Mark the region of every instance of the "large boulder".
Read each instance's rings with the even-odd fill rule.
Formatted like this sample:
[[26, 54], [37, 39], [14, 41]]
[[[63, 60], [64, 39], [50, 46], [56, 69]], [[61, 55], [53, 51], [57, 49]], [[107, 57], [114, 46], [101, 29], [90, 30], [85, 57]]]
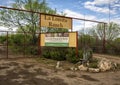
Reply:
[[105, 58], [102, 58], [98, 64], [98, 68], [102, 71], [104, 72], [105, 71], [112, 69], [113, 65], [111, 61]]

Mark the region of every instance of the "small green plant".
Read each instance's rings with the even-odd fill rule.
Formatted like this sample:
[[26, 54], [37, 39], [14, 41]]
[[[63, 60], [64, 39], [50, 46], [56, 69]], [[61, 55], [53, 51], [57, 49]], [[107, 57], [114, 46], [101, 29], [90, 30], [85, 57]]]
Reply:
[[90, 62], [88, 67], [93, 68], [98, 68], [98, 59], [94, 58], [92, 58]]
[[72, 63], [76, 63], [80, 61], [80, 60], [83, 56], [82, 57], [83, 53], [81, 50], [77, 53], [79, 54], [77, 57], [75, 50], [73, 49], [69, 49], [68, 52], [68, 54], [66, 54], [66, 60]]
[[0, 36], [0, 43], [2, 44], [6, 41], [7, 37], [5, 36]]
[[38, 55], [38, 47], [34, 46], [27, 46], [29, 47], [25, 47], [25, 54], [36, 55]]
[[46, 58], [62, 61], [60, 60], [66, 60], [73, 63], [76, 63], [81, 60], [79, 59], [82, 58], [83, 52], [81, 49], [78, 54], [80, 55], [76, 56], [76, 54], [75, 49], [67, 48], [46, 48], [42, 50], [42, 53], [43, 51], [42, 56]]
[[66, 51], [62, 48], [46, 48], [42, 50], [42, 53], [43, 51], [42, 56], [46, 58], [62, 61], [60, 60], [65, 60], [66, 58], [65, 57]]
[[50, 59], [51, 58], [50, 53], [50, 51], [48, 50], [44, 50], [42, 53], [42, 57]]

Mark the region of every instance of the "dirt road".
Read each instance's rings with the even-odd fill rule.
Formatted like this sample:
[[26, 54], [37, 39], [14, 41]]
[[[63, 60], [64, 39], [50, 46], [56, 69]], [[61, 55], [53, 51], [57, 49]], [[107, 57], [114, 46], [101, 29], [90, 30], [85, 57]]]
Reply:
[[56, 70], [54, 67], [56, 62], [52, 61], [49, 62], [45, 60], [41, 61], [38, 62], [36, 59], [28, 59], [24, 58], [26, 59], [15, 59], [9, 60], [1, 59], [0, 62], [0, 85], [120, 85], [120, 71], [111, 72], [97, 73], [91, 73], [78, 71], [64, 70]]
[[120, 57], [113, 56], [111, 55], [99, 54], [93, 54], [93, 57], [98, 58], [105, 58], [109, 59], [109, 60], [120, 64]]

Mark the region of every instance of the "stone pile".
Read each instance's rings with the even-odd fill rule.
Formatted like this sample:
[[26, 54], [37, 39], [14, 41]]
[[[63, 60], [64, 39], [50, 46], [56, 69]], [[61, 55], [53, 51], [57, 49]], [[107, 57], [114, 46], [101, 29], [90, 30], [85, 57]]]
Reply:
[[97, 64], [97, 68], [91, 68], [90, 66], [90, 68], [86, 66], [82, 65], [79, 65], [78, 68], [80, 71], [87, 71], [96, 73], [101, 72], [110, 71], [108, 70], [115, 69], [117, 66], [117, 64], [112, 62], [109, 60], [105, 58], [102, 58], [102, 60], [101, 58]]

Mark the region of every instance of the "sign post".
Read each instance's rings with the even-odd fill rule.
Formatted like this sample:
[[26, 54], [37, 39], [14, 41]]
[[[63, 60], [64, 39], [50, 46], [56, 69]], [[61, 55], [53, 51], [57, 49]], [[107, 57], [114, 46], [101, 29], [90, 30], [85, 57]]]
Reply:
[[78, 58], [78, 32], [76, 32], [76, 55]]
[[[41, 33], [40, 31], [39, 40], [39, 51], [40, 49], [39, 53], [41, 54], [41, 46], [45, 46], [58, 47], [72, 47], [76, 48], [76, 56], [78, 56], [78, 32], [65, 32], [63, 33], [64, 32], [54, 33]], [[45, 14], [40, 14], [40, 30], [41, 28], [41, 27], [56, 28], [64, 29], [68, 29], [68, 30], [70, 29], [72, 31], [72, 18], [70, 18], [62, 16], [53, 15]]]

